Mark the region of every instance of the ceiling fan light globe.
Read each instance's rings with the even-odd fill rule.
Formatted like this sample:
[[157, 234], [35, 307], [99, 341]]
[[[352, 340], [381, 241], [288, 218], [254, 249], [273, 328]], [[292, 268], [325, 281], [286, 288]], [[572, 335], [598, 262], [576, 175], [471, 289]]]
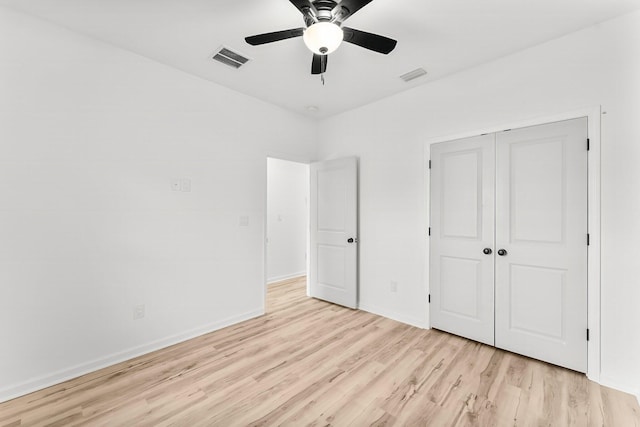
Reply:
[[303, 39], [306, 45], [313, 53], [321, 55], [326, 55], [336, 50], [340, 45], [343, 40], [344, 35], [342, 30], [338, 25], [328, 22], [319, 22], [312, 25], [305, 30], [303, 37]]

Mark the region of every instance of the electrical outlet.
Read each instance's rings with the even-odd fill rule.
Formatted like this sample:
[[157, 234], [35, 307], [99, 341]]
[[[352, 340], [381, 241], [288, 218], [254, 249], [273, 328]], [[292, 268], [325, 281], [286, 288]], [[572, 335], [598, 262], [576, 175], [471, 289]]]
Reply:
[[397, 287], [398, 285], [396, 281], [391, 281], [390, 284], [390, 291], [393, 292], [397, 292]]
[[191, 192], [191, 180], [189, 179], [182, 179], [181, 182], [181, 190], [184, 192]]
[[171, 181], [171, 190], [174, 191], [181, 191], [181, 180], [177, 179], [175, 179]]
[[249, 226], [249, 217], [247, 216], [240, 216], [239, 219], [239, 225], [245, 227]]
[[134, 306], [133, 315], [134, 320], [136, 320], [141, 319], [145, 317], [145, 305], [136, 305], [138, 306]]

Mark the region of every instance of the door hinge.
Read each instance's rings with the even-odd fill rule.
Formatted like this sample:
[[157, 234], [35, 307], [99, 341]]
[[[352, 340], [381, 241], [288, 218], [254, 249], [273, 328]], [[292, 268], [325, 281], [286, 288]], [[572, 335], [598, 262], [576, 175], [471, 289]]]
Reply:
[[588, 328], [586, 331], [586, 338], [588, 342], [590, 339], [590, 331]]
[[431, 161], [430, 159], [428, 165], [429, 169], [431, 169]]
[[590, 244], [590, 235], [588, 232], [587, 237], [587, 246], [591, 245]]
[[591, 139], [587, 138], [587, 151], [591, 150], [590, 149], [590, 140]]
[[428, 236], [431, 236], [431, 229], [429, 226], [428, 231]]
[[431, 303], [431, 297], [429, 293], [428, 298], [428, 303]]

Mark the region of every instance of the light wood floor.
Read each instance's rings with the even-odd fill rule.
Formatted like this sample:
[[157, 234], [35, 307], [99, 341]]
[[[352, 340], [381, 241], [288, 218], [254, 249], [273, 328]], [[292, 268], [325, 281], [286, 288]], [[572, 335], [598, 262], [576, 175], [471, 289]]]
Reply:
[[640, 426], [640, 409], [634, 397], [594, 384], [583, 375], [434, 330], [422, 330], [361, 311], [354, 311], [306, 297], [303, 279], [271, 285], [268, 295], [268, 315], [239, 324], [108, 368], [0, 405], [0, 426], [63, 426], [86, 425], [123, 426], [270, 426], [275, 425], [360, 426], [377, 425], [456, 426]]

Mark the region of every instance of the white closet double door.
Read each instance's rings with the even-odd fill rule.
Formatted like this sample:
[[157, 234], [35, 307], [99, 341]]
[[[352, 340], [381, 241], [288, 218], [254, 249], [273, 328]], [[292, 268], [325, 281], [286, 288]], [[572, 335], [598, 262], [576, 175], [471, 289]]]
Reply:
[[430, 272], [431, 323], [433, 327], [527, 356], [583, 372], [587, 369], [587, 124], [584, 118], [519, 129], [432, 145]]

